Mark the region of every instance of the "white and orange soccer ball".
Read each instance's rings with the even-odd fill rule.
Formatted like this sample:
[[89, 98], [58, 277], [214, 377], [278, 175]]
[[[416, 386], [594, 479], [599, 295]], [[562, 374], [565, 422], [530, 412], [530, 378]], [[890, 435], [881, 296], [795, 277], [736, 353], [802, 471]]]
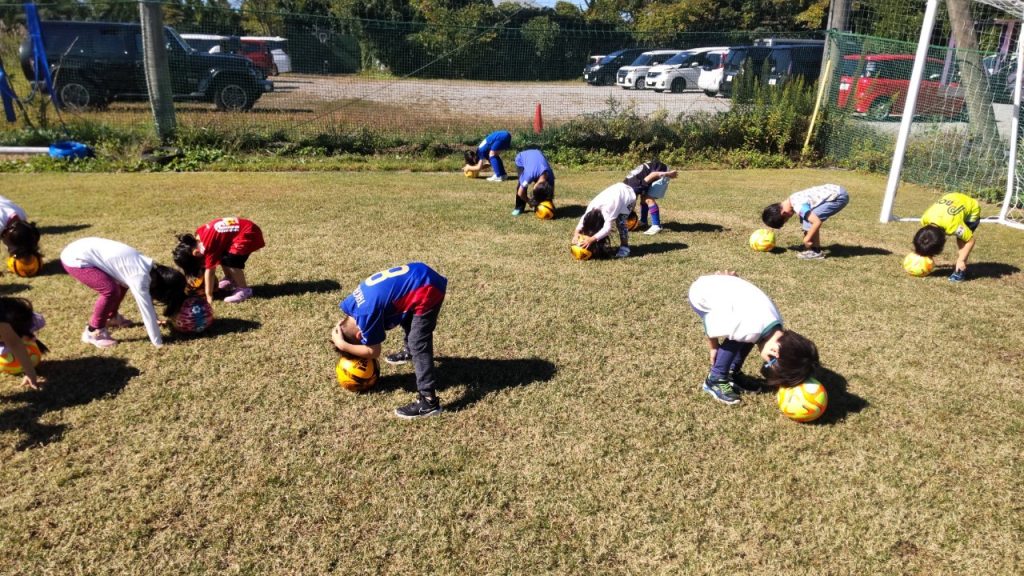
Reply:
[[376, 384], [380, 374], [380, 366], [377, 359], [358, 358], [343, 353], [336, 366], [336, 375], [340, 386], [352, 392], [363, 392], [370, 389]]
[[775, 234], [773, 230], [766, 228], [762, 228], [754, 231], [750, 237], [749, 242], [750, 247], [756, 251], [766, 252], [772, 250], [775, 246]]
[[790, 387], [780, 387], [777, 393], [777, 402], [780, 410], [787, 418], [799, 422], [809, 422], [820, 418], [827, 409], [828, 399], [826, 390], [822, 384], [812, 377], [803, 383]]
[[911, 275], [917, 277], [922, 277], [927, 276], [934, 270], [934, 263], [932, 258], [911, 252], [907, 254], [903, 261], [902, 265], [905, 271]]

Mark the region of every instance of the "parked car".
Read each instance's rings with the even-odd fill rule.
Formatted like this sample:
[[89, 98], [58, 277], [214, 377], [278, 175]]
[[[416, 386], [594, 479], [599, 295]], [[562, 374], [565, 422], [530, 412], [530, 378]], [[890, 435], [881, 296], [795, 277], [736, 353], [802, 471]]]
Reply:
[[[689, 88], [693, 89], [697, 87], [697, 81], [702, 67], [709, 63], [709, 56], [723, 53], [728, 48], [718, 47], [711, 47], [688, 50], [680, 53], [661, 64], [654, 66], [648, 70], [644, 86], [660, 93], [666, 90], [670, 90], [674, 93], [679, 93]], [[719, 55], [715, 60], [721, 60]]]
[[[846, 56], [841, 65], [837, 103], [840, 108], [847, 108], [876, 121], [902, 115], [915, 56], [911, 54], [877, 54], [861, 56], [857, 54]], [[937, 58], [928, 58], [926, 62], [915, 111], [916, 115], [939, 115], [951, 118], [961, 118], [965, 112], [965, 101], [956, 70], [946, 70], [946, 62]]]
[[[798, 74], [806, 76], [813, 72], [815, 79], [820, 72], [820, 63], [824, 40], [805, 39], [765, 38], [758, 40], [755, 45], [731, 47], [723, 72], [723, 79], [720, 85], [720, 92], [725, 96], [731, 96], [734, 82], [743, 71], [744, 63], [749, 60], [756, 81], [772, 85], [792, 73], [793, 54], [797, 55], [799, 62], [796, 69]], [[771, 64], [767, 71], [764, 66], [766, 61], [774, 51], [778, 56], [777, 72], [773, 73]], [[817, 73], [813, 71], [813, 66], [810, 62], [815, 51], [818, 55]], [[774, 74], [775, 82], [771, 81]], [[808, 47], [810, 50], [801, 50]]]
[[240, 40], [239, 50], [237, 53], [253, 62], [254, 65], [263, 72], [265, 76], [277, 75], [278, 73], [270, 48], [265, 42], [259, 41], [250, 41]]
[[292, 71], [292, 66], [291, 59], [287, 52], [287, 39], [279, 36], [267, 37], [243, 36], [239, 38], [243, 43], [253, 41], [264, 42], [270, 49], [276, 70], [275, 74], [284, 74]]
[[652, 67], [663, 63], [683, 51], [680, 50], [654, 50], [643, 53], [634, 60], [630, 65], [619, 68], [616, 74], [616, 84], [625, 89], [629, 89], [633, 88], [639, 90], [645, 88], [645, 80], [648, 70]]
[[183, 40], [192, 48], [200, 52], [213, 53], [217, 53], [222, 51], [222, 47], [226, 45], [230, 38], [228, 36], [209, 34], [199, 34], [185, 33], [180, 35]]
[[988, 78], [993, 101], [1000, 103], [1009, 103], [1013, 101], [1014, 91], [1014, 84], [1016, 80], [1017, 68], [1016, 62], [1017, 58], [1015, 52], [998, 59], [995, 55], [984, 58], [983, 62]]
[[[139, 24], [92, 22], [57, 22], [45, 21], [41, 23], [44, 46], [59, 99], [68, 109], [102, 108], [114, 100], [148, 100], [143, 63], [141, 29]], [[273, 87], [247, 59], [236, 56], [204, 53], [194, 50], [171, 28], [165, 26], [164, 30], [174, 99], [214, 102], [219, 109], [240, 111], [250, 109], [263, 93], [272, 91]], [[34, 52], [31, 40], [27, 39], [20, 45], [19, 56], [25, 77], [34, 83], [41, 81], [34, 71]]]
[[763, 64], [773, 47], [748, 45], [744, 46], [730, 47], [723, 71], [723, 77], [718, 91], [725, 97], [731, 97], [733, 85], [738, 75], [742, 73], [744, 64], [748, 59], [755, 74], [759, 76], [763, 68]]
[[617, 71], [620, 67], [630, 63], [643, 53], [645, 49], [635, 48], [628, 48], [619, 50], [611, 53], [603, 58], [595, 64], [590, 64], [584, 68], [584, 79], [588, 84], [595, 85], [609, 85], [615, 83], [615, 76]]
[[718, 94], [723, 77], [723, 72], [728, 53], [728, 48], [720, 52], [712, 52], [707, 55], [707, 63], [701, 69], [697, 83], [699, 89], [703, 90], [707, 96], [714, 96]]
[[777, 47], [772, 50], [767, 57], [768, 73], [766, 80], [767, 85], [780, 85], [793, 78], [802, 77], [809, 84], [815, 82], [820, 75], [822, 61], [824, 53], [824, 42], [819, 40], [816, 44], [808, 43]]

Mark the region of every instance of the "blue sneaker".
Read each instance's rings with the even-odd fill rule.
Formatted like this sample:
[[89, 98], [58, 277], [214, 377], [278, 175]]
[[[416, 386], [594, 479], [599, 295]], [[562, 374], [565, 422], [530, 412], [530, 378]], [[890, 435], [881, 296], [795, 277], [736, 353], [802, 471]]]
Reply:
[[739, 396], [735, 391], [732, 383], [727, 380], [723, 379], [712, 380], [710, 374], [704, 381], [702, 389], [720, 402], [730, 405], [734, 405], [742, 402]]
[[948, 278], [950, 282], [958, 283], [966, 280], [966, 270], [955, 270]]
[[518, 216], [522, 214], [523, 212], [523, 210], [516, 208], [511, 213], [512, 216]]

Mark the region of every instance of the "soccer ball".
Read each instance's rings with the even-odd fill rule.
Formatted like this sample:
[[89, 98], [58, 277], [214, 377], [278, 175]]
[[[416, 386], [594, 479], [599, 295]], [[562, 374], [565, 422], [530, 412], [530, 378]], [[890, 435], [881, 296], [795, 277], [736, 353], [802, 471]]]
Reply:
[[571, 253], [574, 259], [581, 261], [589, 260], [593, 257], [593, 253], [588, 249], [573, 243], [570, 247]]
[[42, 265], [42, 259], [31, 253], [30, 255], [18, 258], [11, 256], [7, 258], [7, 267], [9, 271], [20, 277], [31, 277], [36, 275], [39, 271]]
[[749, 244], [752, 250], [766, 252], [772, 250], [775, 246], [775, 234], [773, 230], [765, 228], [760, 228], [762, 229], [755, 230], [750, 237]]
[[173, 318], [172, 325], [177, 332], [184, 334], [198, 334], [204, 331], [213, 323], [214, 319], [213, 309], [203, 296], [192, 296], [185, 299], [177, 313]]
[[[19, 375], [23, 373], [23, 369], [19, 362], [11, 351], [5, 346], [0, 346], [0, 372], [12, 375]], [[41, 352], [39, 347], [34, 338], [25, 335], [22, 339], [27, 351], [33, 367], [38, 366], [41, 358]]]
[[465, 169], [463, 173], [466, 178], [469, 178], [474, 179], [479, 177], [479, 170]]
[[555, 214], [553, 203], [549, 201], [543, 201], [536, 206], [535, 215], [538, 219], [547, 220], [553, 219]]
[[635, 212], [631, 212], [628, 216], [626, 220], [626, 227], [628, 231], [634, 231], [638, 229], [640, 225], [640, 221], [638, 217]]
[[902, 265], [905, 271], [911, 275], [917, 277], [923, 277], [928, 275], [933, 271], [934, 265], [932, 258], [925, 256], [921, 256], [911, 251], [904, 259]]
[[828, 401], [827, 393], [823, 385], [812, 377], [797, 386], [787, 387], [780, 387], [777, 393], [777, 401], [779, 408], [784, 415], [792, 420], [799, 422], [809, 422], [820, 418], [826, 410]]
[[377, 382], [380, 372], [379, 360], [353, 357], [343, 354], [336, 366], [336, 373], [338, 381], [341, 387], [352, 392], [363, 392], [373, 387]]

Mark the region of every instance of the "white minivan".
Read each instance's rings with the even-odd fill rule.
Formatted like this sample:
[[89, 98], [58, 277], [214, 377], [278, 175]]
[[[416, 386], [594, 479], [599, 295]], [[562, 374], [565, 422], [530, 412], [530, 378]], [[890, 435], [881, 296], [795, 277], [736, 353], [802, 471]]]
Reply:
[[720, 61], [719, 54], [723, 54], [727, 51], [727, 47], [707, 47], [688, 50], [680, 53], [660, 65], [650, 68], [645, 79], [645, 87], [660, 93], [666, 90], [676, 93], [680, 93], [688, 89], [696, 89], [702, 67], [711, 63]]
[[710, 54], [707, 57], [708, 63], [702, 67], [697, 81], [697, 86], [701, 90], [708, 96], [714, 96], [718, 94], [723, 77], [724, 66], [728, 55], [728, 49]]
[[651, 67], [661, 64], [683, 51], [683, 50], [655, 50], [642, 53], [630, 65], [619, 68], [616, 75], [616, 84], [625, 89], [633, 88], [638, 89], [644, 88], [646, 74]]

